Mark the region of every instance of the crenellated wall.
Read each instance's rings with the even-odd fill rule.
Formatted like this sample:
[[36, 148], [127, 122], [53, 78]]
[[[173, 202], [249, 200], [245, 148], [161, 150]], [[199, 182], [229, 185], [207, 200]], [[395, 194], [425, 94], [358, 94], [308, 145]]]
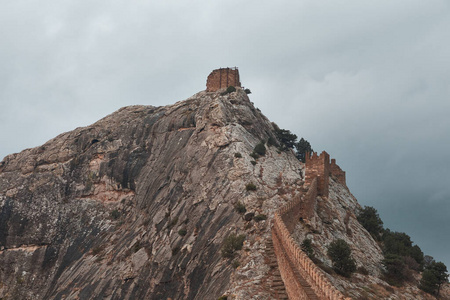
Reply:
[[331, 159], [331, 165], [330, 162], [330, 155], [324, 151], [319, 155], [315, 152], [311, 153], [313, 154], [306, 153], [305, 158], [305, 165], [306, 169], [305, 174], [305, 183], [308, 187], [314, 178], [318, 179], [317, 191], [319, 196], [328, 197], [329, 191], [328, 187], [329, 183], [329, 175], [333, 176], [340, 184], [346, 185], [345, 173], [336, 163], [336, 159]]
[[235, 66], [234, 68], [222, 68], [214, 70], [210, 73], [207, 79], [206, 87], [206, 91], [211, 92], [217, 91], [222, 88], [226, 88], [230, 86], [241, 87], [239, 72]]
[[316, 201], [317, 196], [328, 196], [328, 191], [329, 175], [335, 176], [341, 183], [345, 184], [345, 173], [336, 164], [334, 159], [329, 164], [329, 156], [324, 150], [319, 157], [316, 152], [310, 157], [307, 153], [305, 176], [305, 182], [308, 188], [307, 192], [303, 195], [299, 195], [275, 212], [273, 220], [272, 237], [275, 252], [280, 273], [290, 300], [301, 300], [314, 298], [314, 293], [319, 299], [328, 300], [341, 300], [346, 299], [342, 293], [334, 287], [323, 273], [301, 249], [291, 235], [300, 218], [311, 220], [314, 216]]
[[330, 170], [330, 174], [340, 183], [346, 186], [346, 178], [345, 171], [344, 171], [336, 164], [336, 160], [335, 159], [331, 159]]
[[328, 197], [328, 190], [330, 169], [330, 157], [327, 152], [324, 151], [318, 156], [316, 152], [315, 152], [310, 156], [308, 152], [305, 157], [306, 172], [305, 173], [305, 181], [306, 185], [310, 185], [313, 179], [316, 178], [318, 179], [318, 185], [317, 187], [319, 196], [323, 196]]

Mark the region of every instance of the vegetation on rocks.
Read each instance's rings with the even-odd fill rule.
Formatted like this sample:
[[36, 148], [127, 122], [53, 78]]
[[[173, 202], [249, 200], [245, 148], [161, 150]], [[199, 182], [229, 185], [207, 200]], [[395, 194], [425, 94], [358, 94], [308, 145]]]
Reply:
[[307, 257], [313, 258], [314, 256], [314, 251], [312, 247], [312, 243], [311, 239], [304, 239], [301, 245], [301, 249], [309, 256]]
[[434, 295], [439, 296], [440, 291], [442, 284], [447, 283], [449, 275], [447, 273], [447, 268], [444, 263], [432, 261], [430, 264], [428, 264], [423, 272], [421, 281], [418, 287], [426, 292]]
[[310, 153], [310, 155], [313, 151], [313, 150], [309, 142], [303, 138], [302, 138], [294, 145], [296, 149], [296, 155], [299, 160], [303, 162], [305, 162], [306, 157], [306, 153]]
[[259, 222], [267, 219], [267, 216], [264, 214], [259, 214], [255, 216], [254, 219], [256, 222]]
[[330, 244], [328, 248], [328, 255], [331, 259], [333, 264], [333, 268], [337, 273], [346, 277], [350, 277], [352, 273], [356, 270], [356, 264], [354, 260], [351, 256], [351, 250], [349, 245], [345, 241], [341, 239], [337, 239]]
[[235, 255], [236, 251], [241, 250], [243, 246], [243, 242], [244, 242], [246, 236], [242, 234], [241, 235], [237, 235], [233, 233], [232, 233], [225, 238], [222, 244], [221, 253], [223, 258], [233, 258]]
[[226, 95], [228, 94], [236, 91], [236, 88], [234, 86], [230, 86], [226, 89], [227, 90], [223, 92], [222, 95]]
[[247, 211], [245, 205], [239, 201], [235, 203], [234, 207], [236, 211], [240, 214], [244, 214]]
[[254, 148], [253, 153], [256, 153], [257, 155], [264, 156], [266, 153], [266, 149], [264, 143], [265, 142], [261, 142], [257, 144]]
[[362, 226], [376, 239], [374, 240], [380, 240], [383, 229], [383, 223], [376, 209], [370, 206], [365, 206], [360, 212], [358, 215], [357, 219]]
[[257, 189], [256, 185], [252, 183], [248, 183], [247, 185], [246, 183], [246, 190], [249, 191], [256, 191]]

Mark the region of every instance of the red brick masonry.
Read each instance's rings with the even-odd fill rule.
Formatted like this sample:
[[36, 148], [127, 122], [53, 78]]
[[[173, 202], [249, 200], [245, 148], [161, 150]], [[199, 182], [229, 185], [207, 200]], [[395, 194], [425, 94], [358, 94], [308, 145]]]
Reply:
[[222, 68], [214, 70], [210, 73], [207, 79], [206, 88], [206, 92], [213, 92], [218, 90], [222, 88], [226, 88], [230, 86], [241, 87], [239, 72], [237, 68]]
[[345, 184], [345, 173], [336, 164], [334, 159], [330, 167], [329, 160], [329, 156], [325, 151], [318, 157], [316, 152], [309, 160], [309, 155], [307, 155], [305, 181], [309, 186], [308, 191], [303, 195], [298, 196], [276, 211], [273, 219], [272, 238], [279, 269], [290, 300], [306, 300], [312, 298], [308, 296], [307, 290], [313, 290], [318, 299], [336, 300], [351, 299], [345, 298], [343, 294], [334, 287], [323, 273], [299, 247], [291, 235], [300, 217], [307, 219], [314, 217], [314, 211], [317, 195], [328, 196], [328, 184], [330, 175], [335, 176], [340, 182]]

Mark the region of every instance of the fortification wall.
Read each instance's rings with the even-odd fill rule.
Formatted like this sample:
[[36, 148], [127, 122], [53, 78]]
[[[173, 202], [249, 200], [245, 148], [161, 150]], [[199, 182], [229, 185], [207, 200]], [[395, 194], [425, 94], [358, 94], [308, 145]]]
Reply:
[[346, 176], [345, 171], [344, 171], [336, 164], [336, 160], [335, 159], [331, 159], [330, 169], [330, 173], [337, 181], [338, 182], [346, 186]]
[[308, 152], [305, 157], [306, 170], [305, 175], [305, 184], [310, 185], [313, 179], [316, 178], [318, 179], [318, 195], [328, 197], [329, 191], [328, 184], [329, 186], [330, 162], [330, 157], [327, 152], [323, 151], [319, 156], [314, 152], [311, 157]]
[[[341, 292], [336, 289], [319, 269], [300, 248], [296, 243], [292, 237], [289, 229], [283, 219], [287, 219], [290, 214], [290, 210], [297, 207], [301, 201], [299, 198], [293, 200], [275, 212], [273, 221], [272, 236], [274, 247], [280, 273], [284, 282], [289, 299], [293, 300], [302, 299], [309, 299], [305, 290], [305, 286], [310, 286], [319, 299], [340, 300], [346, 299]], [[314, 189], [318, 179], [314, 179], [310, 187]]]
[[211, 92], [216, 91], [222, 88], [226, 88], [230, 86], [241, 87], [239, 72], [237, 68], [222, 68], [214, 70], [210, 73], [207, 79], [206, 87], [206, 91]]

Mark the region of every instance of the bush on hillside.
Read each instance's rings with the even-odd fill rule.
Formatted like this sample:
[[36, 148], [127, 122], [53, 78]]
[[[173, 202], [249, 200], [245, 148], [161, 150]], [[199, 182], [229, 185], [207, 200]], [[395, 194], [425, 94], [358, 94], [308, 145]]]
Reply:
[[377, 210], [374, 208], [369, 206], [365, 206], [360, 212], [357, 217], [357, 219], [362, 226], [375, 238], [373, 239], [380, 240], [381, 238], [381, 234], [383, 230], [383, 223], [381, 219], [378, 214]]
[[356, 270], [356, 264], [354, 260], [351, 256], [351, 250], [349, 245], [345, 241], [341, 239], [337, 239], [330, 244], [328, 248], [328, 255], [331, 259], [333, 264], [333, 269], [339, 274], [346, 277], [350, 277], [352, 273]]
[[225, 238], [222, 244], [221, 253], [223, 258], [232, 258], [235, 256], [235, 252], [242, 249], [244, 240], [245, 240], [245, 235], [241, 235], [231, 234]]

